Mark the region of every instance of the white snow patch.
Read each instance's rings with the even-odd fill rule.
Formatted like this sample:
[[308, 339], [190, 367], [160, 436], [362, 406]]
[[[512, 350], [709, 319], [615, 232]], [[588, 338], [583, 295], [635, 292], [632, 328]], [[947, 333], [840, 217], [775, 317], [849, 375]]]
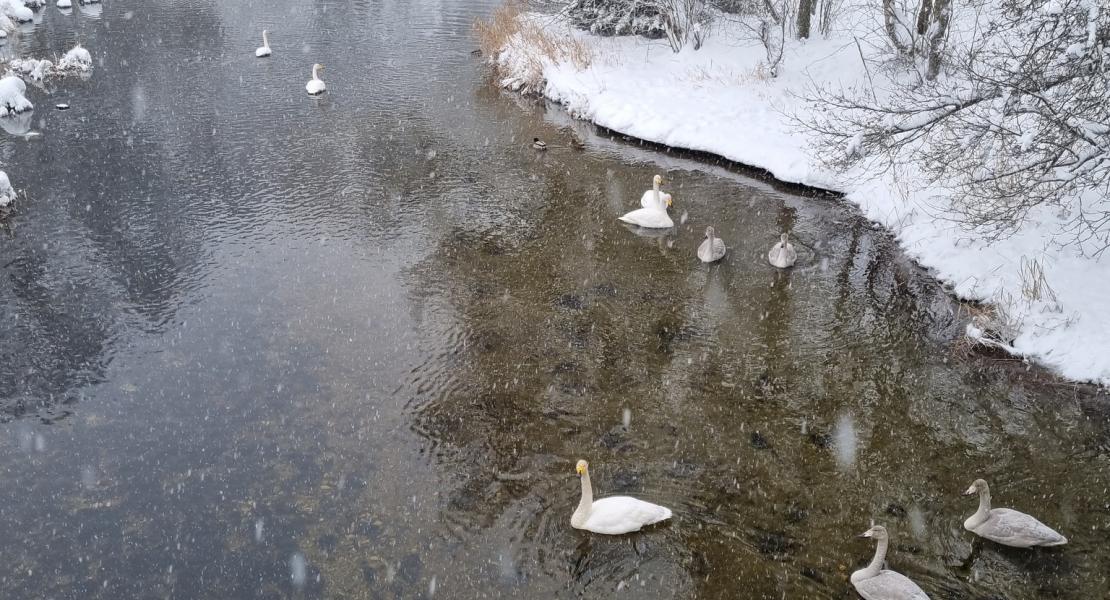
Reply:
[[72, 0], [57, 0], [56, 6], [59, 8], [72, 8]]
[[34, 16], [34, 12], [19, 0], [0, 0], [0, 13], [17, 22], [29, 22], [33, 20]]
[[11, 75], [0, 78], [0, 117], [4, 117], [31, 110], [33, 109], [33, 104], [23, 95], [26, 89], [26, 85], [20, 77]]
[[6, 208], [15, 200], [15, 192], [10, 182], [8, 175], [4, 171], [0, 170], [0, 208]]

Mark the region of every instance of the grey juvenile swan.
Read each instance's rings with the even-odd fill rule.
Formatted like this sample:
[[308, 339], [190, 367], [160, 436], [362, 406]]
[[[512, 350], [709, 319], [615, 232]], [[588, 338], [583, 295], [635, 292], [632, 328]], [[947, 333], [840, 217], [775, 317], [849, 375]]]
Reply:
[[978, 510], [964, 522], [965, 529], [985, 538], [1007, 546], [1026, 548], [1037, 546], [1054, 546], [1066, 544], [1068, 539], [1028, 514], [1005, 508], [991, 509], [989, 488], [986, 480], [978, 479], [966, 491], [964, 495], [979, 494], [980, 501]]
[[768, 253], [768, 260], [771, 265], [781, 269], [792, 267], [795, 263], [797, 259], [797, 253], [793, 245], [789, 242], [787, 233], [781, 233], [780, 242], [776, 243]]
[[726, 253], [726, 247], [723, 240], [715, 236], [715, 231], [714, 227], [710, 226], [706, 228], [705, 237], [707, 238], [702, 242], [697, 251], [697, 256], [702, 262], [709, 263], [715, 262], [723, 258]]
[[870, 564], [865, 568], [854, 572], [850, 579], [857, 592], [866, 600], [929, 600], [928, 595], [910, 579], [903, 575], [894, 571], [882, 568], [888, 548], [889, 538], [887, 531], [883, 526], [875, 525], [859, 537], [874, 538], [877, 542], [876, 552]]

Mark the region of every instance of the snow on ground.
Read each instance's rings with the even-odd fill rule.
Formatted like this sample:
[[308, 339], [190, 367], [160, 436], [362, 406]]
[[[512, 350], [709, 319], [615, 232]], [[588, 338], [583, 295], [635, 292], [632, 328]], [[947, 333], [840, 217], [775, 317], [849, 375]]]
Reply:
[[[857, 46], [853, 38], [882, 30], [874, 23], [824, 39], [787, 42], [778, 79], [766, 76], [764, 49], [736, 23], [721, 25], [698, 52], [689, 47], [675, 55], [664, 41], [635, 37], [601, 38], [573, 29], [563, 21], [535, 15], [529, 18], [561, 42], [576, 40], [588, 49], [588, 61], [572, 50], [553, 61], [520, 34], [511, 39], [496, 58], [505, 87], [537, 91], [565, 106], [574, 115], [623, 134], [674, 147], [708, 152], [767, 170], [780, 180], [844, 192], [867, 217], [891, 229], [907, 253], [951, 286], [959, 297], [993, 303], [1005, 317], [1002, 346], [1015, 354], [1035, 359], [1068, 378], [1110, 384], [1110, 261], [1099, 262], [1049, 242], [1060, 225], [1059, 217], [1046, 211], [1032, 215], [1027, 225], [1011, 238], [989, 245], [943, 217], [946, 198], [933, 190], [913, 188], [914, 172], [836, 174], [822, 167], [810, 152], [811, 134], [794, 126], [788, 115], [804, 116], [809, 107], [798, 97], [813, 85], [863, 89], [883, 86], [883, 74], [865, 71], [860, 53], [876, 59], [883, 41]], [[1030, 293], [1032, 260], [1041, 265], [1056, 300]], [[981, 333], [985, 328], [972, 326], [969, 334]]]
[[26, 85], [21, 78], [13, 75], [0, 78], [0, 118], [31, 110], [33, 109], [33, 104], [23, 95], [26, 90]]

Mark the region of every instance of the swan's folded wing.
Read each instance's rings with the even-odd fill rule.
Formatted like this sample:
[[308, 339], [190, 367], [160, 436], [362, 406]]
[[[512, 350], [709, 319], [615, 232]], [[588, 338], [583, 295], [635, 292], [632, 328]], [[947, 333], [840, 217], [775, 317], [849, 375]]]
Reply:
[[1030, 515], [1023, 512], [1002, 508], [991, 510], [989, 519], [976, 529], [976, 533], [988, 539], [1007, 545], [1018, 547], [1057, 545], [1063, 544], [1067, 542], [1066, 538], [1054, 530]]
[[854, 584], [855, 588], [865, 600], [929, 600], [928, 595], [910, 579], [899, 573], [888, 570], [882, 570], [878, 575], [858, 582]]
[[620, 534], [639, 530], [643, 526], [659, 522], [670, 518], [672, 514], [670, 510], [661, 506], [626, 496], [614, 496], [595, 501], [592, 506], [585, 528], [591, 531], [608, 534]]
[[673, 226], [673, 222], [667, 213], [663, 211], [649, 208], [640, 208], [625, 214], [618, 219], [621, 221], [648, 228], [669, 228]]

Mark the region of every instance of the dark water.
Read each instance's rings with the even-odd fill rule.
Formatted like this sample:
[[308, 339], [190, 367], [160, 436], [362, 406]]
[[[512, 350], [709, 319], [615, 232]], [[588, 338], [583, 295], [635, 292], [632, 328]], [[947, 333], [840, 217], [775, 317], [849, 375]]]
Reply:
[[[38, 138], [0, 137], [2, 166], [26, 196], [0, 226], [0, 598], [416, 598], [421, 597], [852, 598], [847, 575], [870, 557], [871, 545], [851, 539], [875, 520], [897, 536], [888, 564], [914, 578], [935, 598], [1104, 598], [1110, 571], [1110, 433], [1108, 400], [1009, 361], [967, 354], [958, 341], [966, 313], [891, 243], [835, 199], [803, 197], [726, 169], [604, 137], [558, 112], [489, 87], [469, 33], [471, 21], [492, 10], [493, 1], [113, 1], [98, 14], [49, 8], [8, 47], [35, 56], [59, 55], [80, 39], [94, 54], [95, 73], [30, 90]], [[979, 475], [992, 481], [996, 502], [1033, 512], [1072, 540], [1061, 550], [1025, 553], [977, 543], [960, 527], [976, 503], [959, 495]], [[589, 458], [599, 493], [629, 493], [673, 507], [675, 519], [641, 534], [606, 539], [569, 528], [579, 489], [572, 465]], [[640, 237], [617, 223], [660, 171], [687, 222], [666, 238]], [[784, 227], [804, 244], [800, 267], [781, 274], [766, 266], [763, 254]], [[710, 222], [732, 246], [724, 265], [701, 267], [692, 253]], [[324, 63], [329, 94], [312, 100], [302, 90], [312, 62]], [[253, 58], [263, 27], [272, 30], [273, 58]], [[588, 139], [585, 153], [568, 148], [568, 126]], [[535, 134], [552, 144], [542, 157], [527, 147]]]

